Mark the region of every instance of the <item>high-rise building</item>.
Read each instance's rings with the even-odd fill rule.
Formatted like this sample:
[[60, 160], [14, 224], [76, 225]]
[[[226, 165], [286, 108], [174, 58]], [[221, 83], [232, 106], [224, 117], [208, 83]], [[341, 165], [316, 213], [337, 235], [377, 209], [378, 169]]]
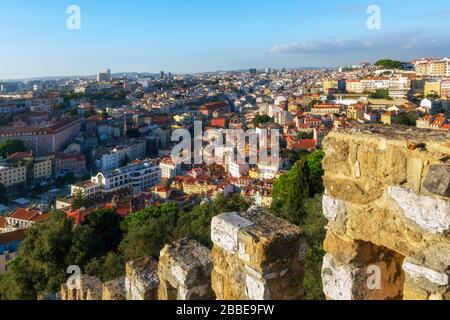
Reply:
[[102, 71], [97, 75], [97, 81], [100, 82], [107, 82], [112, 81], [111, 69], [106, 69]]

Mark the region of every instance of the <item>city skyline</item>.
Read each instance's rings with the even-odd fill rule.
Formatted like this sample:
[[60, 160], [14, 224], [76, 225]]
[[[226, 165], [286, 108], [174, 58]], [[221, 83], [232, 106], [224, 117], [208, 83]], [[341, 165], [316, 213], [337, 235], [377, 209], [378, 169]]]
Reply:
[[[421, 57], [443, 57], [449, 55], [450, 46], [446, 35], [437, 35], [436, 29], [449, 27], [450, 6], [444, 1], [438, 0], [425, 3], [421, 1], [380, 1], [362, 4], [358, 1], [338, 1], [320, 3], [288, 0], [280, 1], [261, 0], [257, 4], [239, 1], [229, 1], [225, 3], [209, 3], [203, 0], [185, 2], [174, 0], [170, 3], [159, 1], [136, 1], [134, 6], [118, 3], [107, 3], [103, 1], [61, 1], [56, 4], [51, 1], [42, 1], [38, 4], [28, 0], [22, 1], [19, 6], [16, 1], [2, 0], [0, 4], [0, 35], [6, 49], [0, 52], [1, 69], [0, 79], [20, 79], [46, 77], [90, 76], [107, 67], [116, 72], [145, 72], [154, 73], [165, 70], [175, 73], [190, 73], [237, 70], [269, 67], [274, 68], [333, 67], [365, 61], [372, 62], [385, 57], [405, 61]], [[75, 4], [81, 9], [81, 25], [79, 30], [69, 30], [66, 25], [68, 17], [67, 8]], [[381, 15], [380, 29], [369, 29], [366, 24], [369, 17], [367, 10], [372, 5], [379, 6]]]

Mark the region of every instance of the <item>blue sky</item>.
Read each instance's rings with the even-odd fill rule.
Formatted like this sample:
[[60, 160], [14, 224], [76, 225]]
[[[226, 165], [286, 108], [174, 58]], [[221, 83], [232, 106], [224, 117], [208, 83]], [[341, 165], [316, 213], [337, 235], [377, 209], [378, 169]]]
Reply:
[[[343, 0], [104, 0], [0, 0], [0, 79], [40, 76], [91, 75], [106, 67], [110, 68], [115, 72], [156, 72], [164, 70], [176, 73], [239, 69], [244, 68], [323, 66], [331, 67], [386, 57], [407, 60], [423, 56], [450, 56], [450, 4], [448, 0], [371, 0], [367, 1]], [[66, 29], [67, 7], [73, 4], [81, 8], [81, 30], [70, 30]], [[381, 9], [381, 30], [370, 30], [365, 26], [369, 16], [366, 11], [369, 5], [378, 5]]]

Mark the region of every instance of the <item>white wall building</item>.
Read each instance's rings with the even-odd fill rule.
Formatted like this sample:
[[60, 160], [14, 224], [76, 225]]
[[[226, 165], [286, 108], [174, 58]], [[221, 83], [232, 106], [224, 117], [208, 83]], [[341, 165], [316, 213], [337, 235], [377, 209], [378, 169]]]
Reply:
[[232, 162], [228, 164], [228, 171], [232, 177], [236, 178], [240, 178], [241, 176], [245, 175], [249, 172], [249, 168], [250, 169], [248, 164], [239, 164], [235, 162]]
[[160, 167], [149, 161], [144, 161], [137, 164], [132, 164], [118, 169], [103, 173], [99, 173], [95, 176], [91, 177], [90, 181], [76, 185], [71, 185], [72, 196], [79, 190], [83, 191], [87, 198], [91, 198], [99, 195], [102, 193], [109, 193], [118, 191], [122, 189], [132, 188], [133, 192], [140, 192], [155, 186], [161, 181], [161, 172]]

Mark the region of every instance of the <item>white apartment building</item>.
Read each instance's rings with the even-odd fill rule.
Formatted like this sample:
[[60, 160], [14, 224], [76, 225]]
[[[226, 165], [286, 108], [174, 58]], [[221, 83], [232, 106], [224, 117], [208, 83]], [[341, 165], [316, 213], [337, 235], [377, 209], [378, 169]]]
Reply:
[[346, 83], [346, 91], [349, 93], [355, 93], [360, 94], [364, 91], [362, 82], [359, 80], [347, 80]]
[[146, 150], [146, 146], [145, 142], [138, 142], [125, 146], [119, 146], [102, 155], [97, 159], [95, 161], [97, 169], [102, 172], [110, 171], [119, 168], [123, 163], [126, 158], [131, 161], [136, 160], [142, 160], [145, 156]]
[[368, 92], [373, 93], [377, 91], [378, 90], [389, 89], [390, 83], [390, 79], [388, 78], [371, 78], [369, 79], [365, 79], [361, 80], [362, 88], [363, 92]]
[[410, 92], [411, 90], [411, 80], [406, 77], [399, 76], [394, 78], [393, 77], [390, 81], [389, 88], [389, 96], [393, 98], [406, 98]]
[[239, 178], [244, 175], [246, 175], [249, 171], [250, 169], [248, 164], [239, 164], [236, 162], [232, 162], [228, 164], [228, 171], [231, 176], [235, 178]]
[[79, 189], [83, 192], [86, 198], [92, 198], [100, 195], [103, 193], [109, 193], [132, 187], [133, 192], [140, 192], [155, 186], [161, 181], [161, 172], [160, 167], [149, 161], [144, 161], [139, 163], [130, 165], [104, 173], [99, 173], [95, 176], [91, 177], [91, 180], [83, 183], [71, 186], [71, 192], [73, 197]]
[[160, 162], [159, 167], [161, 171], [161, 177], [167, 179], [172, 179], [181, 174], [181, 165], [177, 164], [174, 164], [172, 160], [169, 158], [165, 158]]
[[259, 163], [258, 166], [259, 178], [262, 179], [274, 179], [280, 171], [280, 167], [279, 163]]

